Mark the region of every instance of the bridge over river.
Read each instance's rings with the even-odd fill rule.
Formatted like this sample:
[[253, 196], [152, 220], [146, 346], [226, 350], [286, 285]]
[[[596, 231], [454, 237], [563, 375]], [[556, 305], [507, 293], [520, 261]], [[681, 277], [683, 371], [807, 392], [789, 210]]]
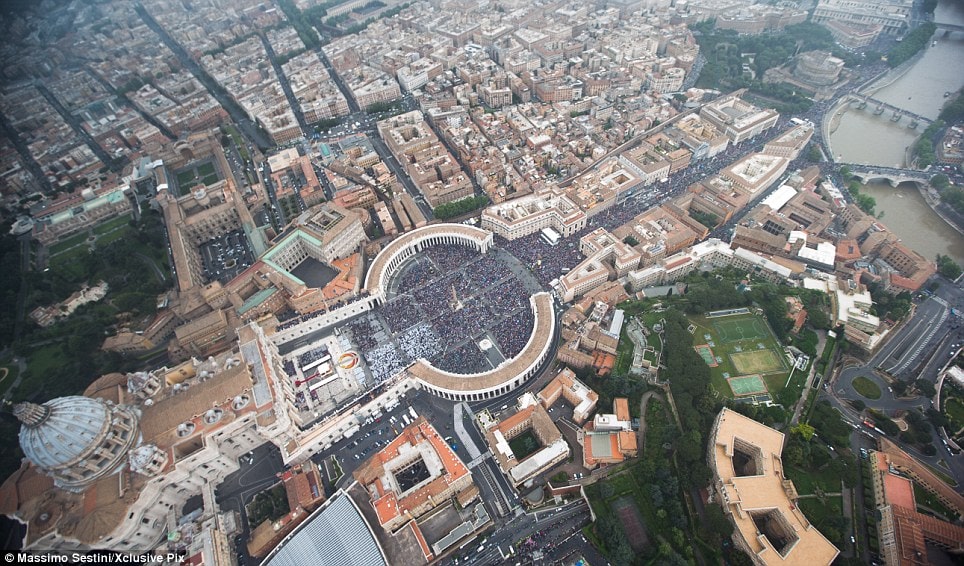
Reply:
[[876, 115], [882, 115], [886, 112], [891, 121], [898, 122], [904, 117], [910, 118], [909, 128], [916, 128], [920, 123], [928, 126], [932, 123], [931, 119], [868, 96], [854, 93], [849, 93], [845, 98], [849, 104], [856, 104], [859, 110], [871, 105], [875, 108], [873, 112]]
[[873, 180], [886, 180], [891, 186], [895, 187], [901, 183], [906, 182], [928, 183], [933, 173], [911, 169], [883, 167], [879, 166], [856, 164], [837, 162], [836, 166], [847, 166], [850, 170], [851, 174], [865, 184]]

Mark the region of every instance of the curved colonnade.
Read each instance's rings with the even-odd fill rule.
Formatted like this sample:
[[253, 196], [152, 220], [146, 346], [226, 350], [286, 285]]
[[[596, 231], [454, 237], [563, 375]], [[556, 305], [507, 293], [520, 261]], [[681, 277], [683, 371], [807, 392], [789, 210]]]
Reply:
[[[401, 372], [416, 381], [420, 387], [442, 398], [461, 401], [475, 401], [493, 398], [514, 390], [534, 375], [551, 352], [555, 330], [555, 320], [552, 297], [544, 291], [529, 297], [534, 316], [533, 330], [525, 346], [517, 356], [506, 360], [493, 370], [474, 374], [458, 374], [440, 370], [424, 359], [419, 359]], [[434, 245], [456, 244], [471, 247], [484, 254], [493, 246], [494, 237], [491, 231], [466, 225], [449, 223], [429, 225], [409, 232], [392, 241], [375, 257], [366, 275], [365, 286], [368, 296], [362, 301], [351, 306], [360, 311], [366, 311], [386, 302], [388, 285], [395, 273], [405, 261], [425, 248]], [[310, 329], [291, 329], [300, 336]]]

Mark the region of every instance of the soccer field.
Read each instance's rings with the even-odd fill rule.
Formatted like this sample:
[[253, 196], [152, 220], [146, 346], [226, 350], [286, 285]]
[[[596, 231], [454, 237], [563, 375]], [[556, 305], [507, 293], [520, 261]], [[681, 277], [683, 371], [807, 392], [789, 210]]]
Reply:
[[769, 333], [763, 322], [757, 317], [750, 316], [731, 319], [715, 320], [711, 323], [722, 342], [729, 343], [747, 340], [753, 340], [768, 337]]
[[730, 353], [729, 355], [736, 371], [740, 374], [763, 373], [767, 373], [785, 369], [778, 354], [774, 351], [769, 349], [757, 350]]

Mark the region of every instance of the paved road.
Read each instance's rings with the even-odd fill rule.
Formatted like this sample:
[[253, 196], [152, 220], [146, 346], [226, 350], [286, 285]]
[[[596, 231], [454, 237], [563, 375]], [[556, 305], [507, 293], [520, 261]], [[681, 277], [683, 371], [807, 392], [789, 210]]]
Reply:
[[158, 35], [161, 40], [177, 58], [181, 65], [195, 76], [198, 80], [229, 114], [234, 122], [238, 125], [243, 134], [263, 151], [275, 145], [250, 119], [242, 107], [233, 100], [230, 96], [183, 48], [151, 15], [139, 2], [134, 5], [134, 9], [148, 27]]
[[[864, 417], [846, 401], [860, 399], [868, 407], [893, 416], [896, 412], [917, 409], [925, 411], [933, 406], [931, 400], [920, 396], [898, 397], [889, 387], [897, 377], [909, 381], [923, 379], [935, 383], [940, 372], [959, 348], [954, 346], [960, 342], [960, 319], [949, 312], [952, 307], [959, 308], [964, 301], [964, 291], [954, 283], [944, 280], [935, 296], [928, 298], [917, 305], [914, 313], [866, 363], [856, 363], [851, 359], [844, 361], [829, 386], [820, 394], [840, 410], [846, 420], [863, 434], [880, 435], [860, 425]], [[950, 452], [936, 429], [932, 427], [932, 442], [938, 452], [933, 456], [927, 456], [892, 437], [906, 451], [927, 464], [949, 472], [958, 482], [957, 491], [964, 494], [964, 454], [955, 455]], [[853, 388], [853, 380], [860, 376], [869, 379], [881, 389], [881, 397], [875, 400], [864, 398]]]
[[277, 62], [277, 58], [273, 48], [263, 31], [258, 34], [270, 62], [274, 69], [276, 75], [291, 109], [294, 114], [304, 136], [309, 131], [301, 106], [297, 99], [294, 95], [289, 82], [283, 70], [282, 65]]
[[162, 284], [166, 281], [166, 277], [163, 272], [158, 266], [153, 259], [140, 252], [135, 252], [135, 255], [151, 267], [157, 278]]

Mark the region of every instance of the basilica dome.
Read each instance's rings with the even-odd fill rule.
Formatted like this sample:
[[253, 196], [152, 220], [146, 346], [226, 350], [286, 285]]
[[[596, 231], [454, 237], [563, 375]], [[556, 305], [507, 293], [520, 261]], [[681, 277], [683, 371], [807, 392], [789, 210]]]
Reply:
[[70, 396], [51, 400], [43, 404], [21, 403], [15, 406], [13, 412], [22, 423], [19, 438], [21, 447], [26, 457], [36, 466], [54, 478], [56, 483], [63, 488], [79, 491], [97, 479], [117, 469], [138, 437], [137, 415], [126, 407], [114, 405], [101, 399], [78, 396]]

